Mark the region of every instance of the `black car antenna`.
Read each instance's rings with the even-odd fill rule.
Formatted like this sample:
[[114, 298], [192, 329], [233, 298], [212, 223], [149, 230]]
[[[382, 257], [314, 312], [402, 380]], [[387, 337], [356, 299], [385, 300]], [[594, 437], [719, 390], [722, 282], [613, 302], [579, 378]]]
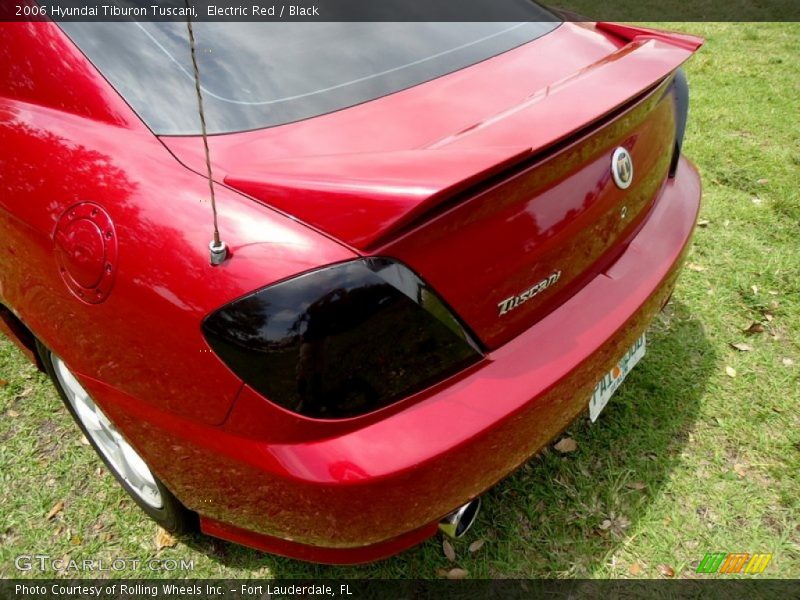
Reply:
[[[214, 266], [219, 265], [225, 261], [228, 256], [228, 249], [226, 243], [221, 240], [218, 227], [214, 182], [208, 142], [207, 130], [198, 65], [196, 55], [195, 40], [193, 32], [191, 17], [187, 15], [187, 24], [197, 101], [201, 127], [207, 173], [213, 217], [213, 240], [209, 243], [210, 263]], [[187, 10], [191, 8], [189, 0], [185, 0]], [[186, 12], [191, 14], [191, 9]]]

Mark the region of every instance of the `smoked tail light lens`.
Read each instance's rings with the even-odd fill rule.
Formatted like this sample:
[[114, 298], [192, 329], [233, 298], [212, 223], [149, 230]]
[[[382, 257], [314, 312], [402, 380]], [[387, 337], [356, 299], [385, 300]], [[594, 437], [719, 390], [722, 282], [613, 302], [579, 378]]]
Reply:
[[676, 172], [681, 153], [686, 126], [688, 118], [689, 94], [688, 81], [684, 70], [681, 68], [676, 71], [672, 86], [675, 94], [676, 128], [676, 136], [672, 159], [669, 172], [669, 177], [674, 177]]
[[304, 416], [323, 419], [340, 419], [362, 415], [386, 406], [438, 382], [478, 361], [482, 355], [474, 337], [439, 297], [415, 273], [394, 259], [366, 258], [329, 266], [262, 288], [219, 309], [204, 320], [203, 332], [211, 348], [242, 380], [275, 404]]

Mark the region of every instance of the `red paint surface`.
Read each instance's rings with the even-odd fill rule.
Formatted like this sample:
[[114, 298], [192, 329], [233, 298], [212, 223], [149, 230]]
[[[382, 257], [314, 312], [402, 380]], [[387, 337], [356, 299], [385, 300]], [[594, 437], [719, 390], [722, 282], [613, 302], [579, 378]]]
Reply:
[[643, 331], [671, 293], [696, 218], [700, 195], [699, 178], [688, 162], [682, 160], [678, 176], [667, 185], [646, 224], [620, 258], [563, 305], [520, 336], [490, 354], [472, 370], [368, 418], [326, 423], [289, 415], [245, 387], [223, 429], [208, 428], [155, 410], [87, 378], [83, 381], [95, 396], [112, 399], [113, 418], [136, 439], [148, 439], [145, 456], [179, 490], [193, 490], [189, 505], [209, 518], [255, 532], [252, 544], [258, 544], [258, 535], [285, 538], [317, 548], [327, 557], [330, 548], [350, 548], [379, 543], [433, 522], [470, 498], [479, 495], [535, 453], [585, 410], [597, 379], [612, 368]]
[[[469, 68], [366, 104], [287, 126], [211, 138], [211, 147], [218, 179], [341, 240], [362, 253], [400, 258], [433, 286], [491, 349], [521, 333], [558, 305], [613, 258], [643, 219], [666, 176], [674, 144], [674, 101], [666, 77], [692, 54], [683, 35], [675, 43], [669, 35], [642, 29], [626, 29], [630, 42], [597, 34], [586, 26], [567, 22], [547, 36]], [[610, 176], [611, 154], [618, 145], [629, 149], [638, 172], [630, 189], [618, 190]], [[498, 303], [561, 271], [560, 283], [498, 320]], [[165, 137], [164, 142], [189, 166], [202, 170], [196, 140]], [[631, 99], [654, 87], [648, 95], [630, 107]], [[628, 218], [618, 218], [624, 205]]]
[[[0, 164], [0, 301], [70, 365], [106, 412], [182, 501], [200, 513], [210, 533], [284, 554], [329, 562], [361, 562], [396, 552], [432, 532], [431, 523], [494, 484], [538, 450], [584, 410], [595, 381], [626, 351], [669, 295], [696, 217], [700, 191], [696, 172], [683, 160], [676, 178], [661, 184], [668, 155], [671, 98], [658, 88], [620, 116], [614, 110], [666, 76], [692, 52], [688, 41], [617, 29], [613, 38], [584, 25], [565, 24], [549, 36], [473, 67], [375, 101], [318, 118], [273, 129], [214, 138], [211, 146], [219, 177], [260, 199], [218, 187], [219, 224], [233, 257], [217, 268], [208, 265], [211, 217], [206, 180], [174, 159], [200, 171], [198, 139], [157, 140], [52, 23], [0, 24], [0, 60], [11, 67], [0, 72], [0, 148], [7, 149]], [[371, 415], [339, 422], [314, 421], [283, 411], [242, 384], [208, 349], [199, 329], [203, 317], [226, 302], [268, 284], [319, 266], [377, 252], [402, 258], [439, 291], [491, 349], [483, 361], [451, 379]], [[59, 218], [71, 206], [89, 200], [104, 208], [117, 230], [118, 261], [113, 290], [101, 304], [82, 303], [61, 279], [55, 235]], [[564, 282], [498, 322], [495, 303], [558, 267]], [[63, 243], [79, 283], [94, 285], [97, 245], [85, 227]], [[625, 196], [610, 184], [607, 157], [615, 145], [625, 145], [634, 155], [640, 186]], [[629, 223], [613, 218], [625, 201], [631, 206]], [[22, 336], [6, 312], [3, 331]]]

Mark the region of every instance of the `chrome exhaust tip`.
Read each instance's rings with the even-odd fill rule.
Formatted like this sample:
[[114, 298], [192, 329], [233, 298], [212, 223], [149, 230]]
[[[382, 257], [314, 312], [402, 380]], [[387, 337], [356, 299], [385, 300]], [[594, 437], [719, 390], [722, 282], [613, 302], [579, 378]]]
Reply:
[[442, 519], [439, 524], [439, 529], [447, 536], [451, 538], [459, 538], [465, 535], [476, 519], [481, 505], [481, 498], [476, 498], [462, 506]]

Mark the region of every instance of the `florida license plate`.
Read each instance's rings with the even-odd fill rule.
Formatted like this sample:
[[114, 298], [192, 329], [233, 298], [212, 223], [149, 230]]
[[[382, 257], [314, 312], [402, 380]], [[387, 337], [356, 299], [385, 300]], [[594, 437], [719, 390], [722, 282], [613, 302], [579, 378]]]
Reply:
[[601, 412], [605, 407], [611, 397], [621, 384], [627, 375], [645, 354], [645, 335], [643, 334], [625, 354], [613, 368], [600, 379], [595, 388], [589, 404], [589, 413], [591, 422], [595, 422]]

